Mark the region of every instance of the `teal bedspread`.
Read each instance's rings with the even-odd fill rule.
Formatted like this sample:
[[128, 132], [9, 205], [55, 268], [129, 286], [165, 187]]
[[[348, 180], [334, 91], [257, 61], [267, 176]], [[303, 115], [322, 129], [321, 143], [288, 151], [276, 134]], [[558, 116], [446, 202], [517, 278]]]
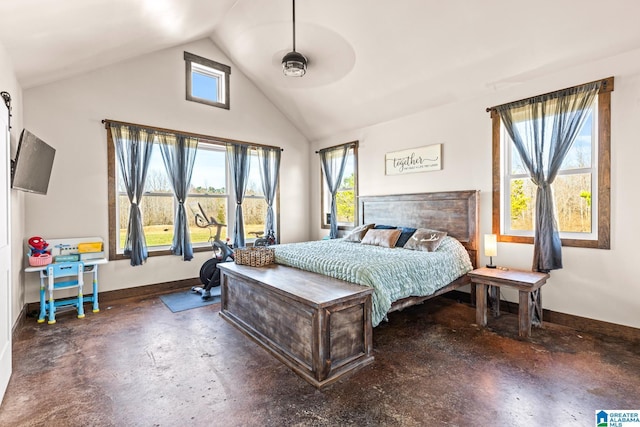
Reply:
[[435, 252], [414, 251], [401, 248], [385, 248], [346, 241], [342, 239], [325, 240], [278, 245], [274, 246], [276, 263], [318, 273], [365, 286], [374, 288], [372, 300], [372, 323], [374, 327], [384, 320], [393, 302], [406, 297], [415, 296], [428, 296], [473, 269], [468, 253], [462, 244], [452, 237], [446, 236]]

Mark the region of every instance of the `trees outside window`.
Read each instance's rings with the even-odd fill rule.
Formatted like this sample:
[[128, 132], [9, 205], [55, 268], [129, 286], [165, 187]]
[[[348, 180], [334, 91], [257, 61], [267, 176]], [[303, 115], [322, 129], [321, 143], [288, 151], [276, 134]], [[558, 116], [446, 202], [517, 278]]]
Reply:
[[268, 206], [262, 188], [258, 157], [256, 150], [250, 150], [250, 163], [249, 176], [243, 204], [243, 212], [245, 235], [245, 239], [250, 242], [256, 238], [255, 232], [264, 232], [267, 210]]
[[[603, 79], [595, 103], [589, 112], [578, 135], [566, 156], [552, 185], [559, 232], [563, 246], [609, 248], [610, 212], [610, 142], [611, 92], [613, 88], [613, 78]], [[536, 187], [531, 180], [513, 143], [496, 112], [492, 110], [493, 140], [494, 159], [493, 168], [493, 232], [498, 234], [499, 241], [527, 243], [532, 243], [536, 201]], [[544, 159], [548, 153], [541, 153]]]
[[[348, 156], [342, 181], [336, 195], [338, 229], [345, 229], [355, 227], [358, 221], [357, 214], [357, 143], [353, 143], [348, 152]], [[325, 178], [321, 176], [322, 188], [321, 195], [322, 199], [321, 224], [322, 228], [330, 228], [331, 196]]]
[[[597, 187], [597, 162], [592, 162], [597, 146], [597, 131], [594, 118], [598, 106], [594, 106], [585, 123], [577, 139], [566, 157], [552, 186], [554, 191], [559, 231], [564, 234], [577, 233], [576, 237], [589, 237], [597, 226], [594, 222], [595, 218], [592, 214], [591, 201], [592, 188]], [[536, 187], [528, 176], [510, 138], [503, 128], [501, 137], [506, 141], [505, 150], [509, 153], [506, 157], [512, 161], [507, 166], [511, 173], [506, 176], [505, 182], [510, 183], [505, 189], [505, 210], [510, 210], [509, 216], [505, 218], [505, 231], [510, 234], [532, 235], [536, 198]]]
[[[194, 248], [208, 245], [209, 231], [196, 226], [194, 213], [200, 204], [208, 215], [213, 217], [220, 223], [227, 224], [229, 199], [227, 188], [226, 164], [224, 147], [217, 147], [210, 144], [200, 143], [197, 152], [187, 204], [187, 214], [192, 244]], [[168, 250], [173, 238], [173, 226], [176, 203], [162, 160], [160, 151], [154, 147], [145, 185], [145, 194], [141, 206], [144, 231], [149, 252]], [[119, 235], [117, 252], [122, 254], [129, 212], [129, 203], [120, 175], [117, 180], [118, 186], [118, 225]], [[227, 230], [223, 227], [222, 238], [226, 238]]]
[[[194, 252], [211, 250], [209, 242], [209, 230], [197, 227], [195, 223], [195, 212], [199, 210], [198, 203], [207, 214], [218, 222], [227, 225], [221, 229], [221, 236], [223, 240], [232, 234], [234, 215], [230, 210], [235, 208], [235, 201], [229, 193], [229, 180], [225, 145], [201, 138], [198, 145], [186, 206], [189, 231]], [[149, 256], [170, 254], [169, 249], [173, 241], [174, 219], [177, 203], [172, 190], [159, 147], [153, 146], [144, 191], [144, 196], [140, 205], [142, 220]], [[124, 249], [127, 228], [129, 221], [130, 204], [115, 155], [111, 133], [107, 129], [107, 136], [109, 147], [109, 162], [110, 250], [111, 259], [125, 258]], [[257, 150], [250, 149], [250, 174], [243, 206], [243, 216], [245, 224], [245, 239], [249, 243], [257, 237], [251, 232], [262, 232], [265, 228], [267, 205], [263, 192]], [[274, 203], [274, 215], [278, 215], [278, 204]]]

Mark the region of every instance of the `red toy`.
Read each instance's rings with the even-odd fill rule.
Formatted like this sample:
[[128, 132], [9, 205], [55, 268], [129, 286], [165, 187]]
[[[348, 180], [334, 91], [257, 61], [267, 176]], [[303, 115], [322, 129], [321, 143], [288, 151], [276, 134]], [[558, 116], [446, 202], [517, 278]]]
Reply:
[[49, 245], [43, 238], [38, 236], [34, 236], [29, 239], [28, 243], [31, 249], [31, 256], [36, 257], [43, 255], [48, 253], [47, 249]]

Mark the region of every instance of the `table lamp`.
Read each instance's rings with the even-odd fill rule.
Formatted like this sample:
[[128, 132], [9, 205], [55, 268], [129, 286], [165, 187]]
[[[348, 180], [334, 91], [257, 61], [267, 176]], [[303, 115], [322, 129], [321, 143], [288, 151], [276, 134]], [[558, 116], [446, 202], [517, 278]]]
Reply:
[[484, 245], [484, 250], [485, 256], [490, 256], [490, 263], [485, 266], [488, 268], [496, 268], [496, 265], [493, 264], [492, 257], [497, 255], [497, 234], [485, 234]]

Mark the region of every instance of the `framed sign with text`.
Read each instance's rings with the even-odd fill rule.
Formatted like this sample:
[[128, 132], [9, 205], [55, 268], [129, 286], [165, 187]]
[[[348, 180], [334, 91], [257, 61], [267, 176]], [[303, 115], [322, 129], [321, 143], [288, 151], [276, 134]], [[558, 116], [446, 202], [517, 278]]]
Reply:
[[441, 160], [442, 156], [442, 144], [435, 144], [427, 146], [399, 151], [387, 153], [385, 157], [385, 175], [394, 175], [441, 170], [442, 166]]

